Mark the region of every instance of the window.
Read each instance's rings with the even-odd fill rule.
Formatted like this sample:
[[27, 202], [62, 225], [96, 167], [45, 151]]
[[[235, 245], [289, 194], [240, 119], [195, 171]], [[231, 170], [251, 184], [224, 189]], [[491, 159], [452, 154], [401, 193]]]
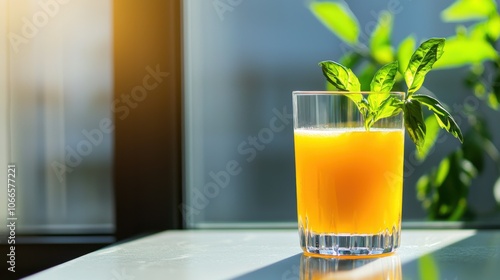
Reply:
[[[16, 167], [16, 210], [18, 234], [59, 234], [112, 233], [114, 229], [114, 216], [111, 167], [113, 134], [110, 129], [112, 114], [110, 110], [112, 98], [112, 18], [111, 1], [77, 1], [48, 0], [44, 1], [2, 1], [0, 24], [2, 43], [0, 47], [1, 64], [0, 73], [1, 107], [1, 129], [0, 144], [2, 167], [13, 163]], [[6, 201], [6, 190], [0, 194], [1, 201]], [[0, 215], [5, 221], [6, 213], [2, 208]], [[0, 176], [6, 176], [6, 170]]]
[[[20, 1], [0, 1], [0, 112], [0, 164], [6, 168], [7, 164], [16, 164], [16, 255], [28, 256], [18, 268], [19, 278], [97, 249], [114, 241], [154, 231], [181, 227], [180, 213], [177, 209], [181, 199], [181, 132], [180, 109], [181, 99], [180, 0], [139, 2], [135, 0], [103, 1], [24, 0]], [[10, 245], [2, 238], [0, 250], [7, 251]], [[0, 178], [7, 182], [7, 169], [0, 173]], [[6, 184], [0, 199], [7, 202]], [[0, 216], [5, 221], [8, 214], [3, 207]], [[11, 234], [2, 226], [0, 235]]]
[[[328, 59], [337, 60], [348, 48], [316, 19], [302, 1], [206, 1], [186, 0], [184, 5], [185, 101], [186, 177], [185, 204], [181, 207], [188, 227], [198, 228], [234, 225], [240, 223], [254, 225], [277, 226], [292, 225], [296, 220], [293, 145], [291, 111], [291, 91], [296, 90], [324, 90], [325, 82], [317, 63]], [[445, 37], [454, 35], [454, 27], [441, 23], [440, 12], [451, 3], [438, 3], [431, 1], [396, 1], [382, 2], [350, 1], [349, 5], [360, 21], [363, 43], [368, 44], [368, 35], [376, 22], [379, 12], [391, 5], [395, 13], [393, 37], [396, 45], [412, 32], [420, 40], [431, 37]], [[457, 146], [458, 142], [451, 139], [439, 145], [427, 161], [423, 164], [415, 160], [412, 142], [406, 139], [405, 165], [404, 220], [422, 220], [426, 216], [420, 203], [416, 198], [415, 186], [417, 179]], [[426, 86], [439, 94], [443, 101], [451, 106], [460, 106], [468, 100], [469, 91], [459, 83], [442, 82], [465, 75], [463, 69], [433, 72], [426, 80]], [[495, 202], [491, 195], [491, 188], [471, 190], [471, 202], [480, 215], [495, 208]], [[491, 167], [476, 180], [477, 184], [492, 186], [499, 174]], [[485, 109], [486, 118], [495, 118], [495, 111]], [[500, 138], [499, 131], [492, 129], [497, 145]], [[463, 113], [459, 110], [452, 113], [456, 115]]]

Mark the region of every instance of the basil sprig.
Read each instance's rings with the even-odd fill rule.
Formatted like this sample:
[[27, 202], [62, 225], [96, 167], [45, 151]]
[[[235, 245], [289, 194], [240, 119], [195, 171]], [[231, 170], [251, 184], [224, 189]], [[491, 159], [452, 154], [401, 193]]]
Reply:
[[431, 96], [422, 94], [416, 94], [423, 84], [427, 73], [431, 70], [434, 64], [442, 56], [445, 42], [444, 38], [431, 38], [420, 45], [411, 57], [407, 67], [403, 74], [404, 79], [408, 88], [403, 101], [389, 94], [395, 83], [398, 70], [398, 62], [394, 61], [381, 67], [375, 74], [370, 84], [370, 90], [379, 94], [369, 94], [366, 99], [360, 92], [360, 82], [352, 70], [334, 61], [324, 61], [319, 63], [328, 82], [341, 91], [354, 92], [347, 95], [357, 106], [364, 119], [364, 125], [367, 130], [380, 119], [398, 115], [403, 110], [405, 127], [410, 137], [415, 144], [418, 150], [423, 148], [425, 140], [426, 128], [422, 110], [422, 105], [426, 106], [434, 115], [440, 127], [456, 137], [459, 141], [463, 143], [463, 135], [458, 125], [451, 115], [437, 99]]

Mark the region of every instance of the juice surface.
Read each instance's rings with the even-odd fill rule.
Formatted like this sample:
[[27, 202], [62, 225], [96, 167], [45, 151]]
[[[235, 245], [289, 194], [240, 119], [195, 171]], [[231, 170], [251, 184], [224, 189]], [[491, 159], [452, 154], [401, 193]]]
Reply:
[[402, 200], [404, 137], [404, 131], [393, 129], [376, 129], [372, 128], [369, 132], [362, 129], [330, 129], [320, 130], [296, 129], [294, 133], [296, 166], [297, 204], [299, 224], [308, 230], [317, 233], [346, 234], [379, 234], [387, 229], [392, 234], [392, 229], [400, 227]]

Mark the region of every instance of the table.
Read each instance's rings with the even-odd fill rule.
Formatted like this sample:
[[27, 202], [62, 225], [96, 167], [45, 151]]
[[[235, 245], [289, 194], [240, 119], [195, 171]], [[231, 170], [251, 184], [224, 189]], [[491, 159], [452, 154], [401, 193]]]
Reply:
[[326, 259], [305, 257], [300, 250], [297, 230], [179, 230], [162, 232], [127, 242], [116, 244], [91, 253], [26, 278], [31, 280], [46, 279], [103, 279], [124, 280], [147, 279], [281, 279], [285, 280], [302, 279], [455, 279], [500, 279], [500, 230], [419, 230], [411, 229], [402, 231], [402, 243], [397, 253], [385, 257], [353, 260], [330, 258]]

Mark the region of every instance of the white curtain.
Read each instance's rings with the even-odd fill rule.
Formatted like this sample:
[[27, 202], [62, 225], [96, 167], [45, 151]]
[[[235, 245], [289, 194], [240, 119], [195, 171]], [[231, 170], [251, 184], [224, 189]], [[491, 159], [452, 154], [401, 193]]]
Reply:
[[[5, 170], [0, 172], [2, 182], [6, 182], [7, 164], [16, 164], [16, 210], [18, 233], [104, 233], [113, 231], [113, 210], [111, 168], [112, 152], [112, 134], [106, 130], [102, 130], [100, 124], [111, 120], [112, 84], [112, 2], [107, 0], [0, 0], [0, 27], [1, 41], [0, 52], [1, 130], [0, 143], [1, 163]], [[1, 205], [7, 199], [5, 190], [0, 193]], [[0, 219], [6, 220], [5, 206], [0, 211]]]

